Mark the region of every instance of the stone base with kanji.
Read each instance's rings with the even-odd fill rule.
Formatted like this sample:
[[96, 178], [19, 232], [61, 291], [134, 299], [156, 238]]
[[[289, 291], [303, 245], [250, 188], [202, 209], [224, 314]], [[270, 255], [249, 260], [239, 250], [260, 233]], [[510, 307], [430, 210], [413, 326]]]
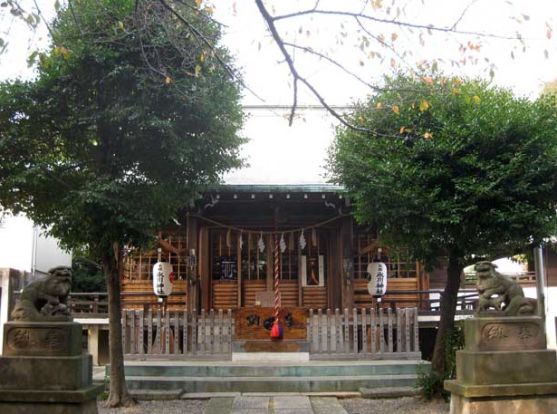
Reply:
[[92, 384], [92, 361], [90, 355], [82, 353], [82, 329], [80, 324], [72, 322], [7, 322], [4, 326], [4, 352], [0, 359], [0, 413], [5, 414], [29, 412], [40, 414], [44, 413], [69, 414], [78, 413], [97, 414], [96, 397], [103, 387]]
[[531, 316], [525, 317], [477, 317], [464, 321], [465, 347], [462, 351], [457, 351], [457, 379], [445, 382], [445, 389], [451, 392], [451, 414], [509, 414], [530, 413], [547, 414], [557, 412], [557, 360], [555, 351], [547, 349], [543, 321], [540, 317]]

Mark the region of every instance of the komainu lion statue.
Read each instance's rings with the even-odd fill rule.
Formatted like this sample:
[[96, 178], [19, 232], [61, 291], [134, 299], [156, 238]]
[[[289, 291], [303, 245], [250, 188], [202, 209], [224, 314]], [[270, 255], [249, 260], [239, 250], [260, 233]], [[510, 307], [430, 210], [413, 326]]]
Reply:
[[497, 266], [488, 261], [482, 261], [475, 264], [475, 269], [477, 277], [477, 288], [479, 295], [479, 300], [476, 312], [479, 314], [491, 310], [502, 312], [506, 316], [515, 316], [532, 315], [536, 313], [537, 307], [537, 300], [525, 297], [522, 288], [514, 281], [504, 276], [495, 270]]
[[67, 303], [68, 296], [71, 289], [72, 277], [71, 268], [62, 266], [58, 266], [49, 270], [47, 278], [33, 282], [23, 289], [20, 297], [17, 301], [11, 314], [12, 320], [21, 321], [43, 322], [50, 321], [71, 321], [72, 319]]

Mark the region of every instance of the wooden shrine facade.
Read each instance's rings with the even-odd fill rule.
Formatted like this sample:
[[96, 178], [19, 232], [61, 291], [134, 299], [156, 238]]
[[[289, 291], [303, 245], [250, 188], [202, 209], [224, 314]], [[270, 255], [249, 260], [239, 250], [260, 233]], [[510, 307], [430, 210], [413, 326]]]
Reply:
[[[367, 292], [366, 268], [368, 263], [379, 260], [386, 262], [389, 270], [388, 294], [383, 301], [383, 307], [414, 307], [418, 305], [419, 292], [428, 288], [428, 276], [419, 263], [407, 260], [404, 252], [379, 245], [371, 232], [356, 226], [352, 218], [349, 200], [345, 199], [338, 187], [329, 185], [307, 186], [247, 186], [223, 186], [210, 190], [192, 208], [180, 212], [176, 223], [161, 232], [159, 240], [163, 258], [172, 263], [176, 279], [172, 295], [168, 301], [170, 310], [207, 311], [272, 306], [273, 290], [273, 248], [275, 241], [280, 247], [280, 294], [283, 307], [313, 309], [367, 307], [372, 305], [372, 298]], [[147, 305], [156, 303], [156, 298], [152, 292], [151, 274], [153, 265], [157, 260], [157, 250], [132, 252], [126, 260], [126, 268], [122, 280], [123, 309], [146, 309]]]

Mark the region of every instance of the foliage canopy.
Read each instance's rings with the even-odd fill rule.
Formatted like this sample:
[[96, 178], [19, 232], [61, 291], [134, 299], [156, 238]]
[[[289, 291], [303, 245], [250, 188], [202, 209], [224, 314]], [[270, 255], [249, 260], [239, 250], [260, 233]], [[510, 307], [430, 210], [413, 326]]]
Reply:
[[481, 81], [400, 75], [386, 80], [386, 90], [359, 104], [351, 116], [353, 121], [376, 131], [378, 136], [341, 127], [330, 151], [330, 169], [335, 180], [345, 185], [354, 202], [356, 216], [360, 222], [376, 225], [381, 237], [394, 244], [409, 246], [415, 257], [431, 264], [452, 252], [463, 260], [472, 255], [490, 255], [522, 248], [529, 244], [536, 244], [556, 231], [557, 180], [557, 115], [552, 97], [543, 97], [534, 102], [514, 97], [510, 91], [490, 87]]
[[[156, 1], [105, 0], [73, 2], [68, 9], [60, 10], [51, 28], [53, 46], [46, 52], [33, 57], [39, 60], [36, 80], [0, 84], [0, 205], [14, 212], [24, 212], [36, 222], [46, 226], [68, 246], [88, 245], [105, 249], [114, 242], [141, 244], [150, 236], [152, 230], [167, 222], [179, 208], [189, 203], [205, 184], [218, 181], [219, 174], [241, 165], [237, 147], [244, 141], [237, 135], [243, 119], [239, 101], [239, 87], [215, 58], [176, 17]], [[218, 42], [220, 28], [208, 17], [185, 2], [179, 11], [188, 17], [203, 36]], [[219, 49], [219, 58], [230, 64], [230, 57], [225, 49]]]

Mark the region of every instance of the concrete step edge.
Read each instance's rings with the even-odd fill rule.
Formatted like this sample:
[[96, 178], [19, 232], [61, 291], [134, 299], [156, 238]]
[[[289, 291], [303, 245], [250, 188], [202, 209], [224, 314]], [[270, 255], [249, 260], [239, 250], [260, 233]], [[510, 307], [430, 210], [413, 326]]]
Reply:
[[391, 398], [395, 398], [411, 396], [416, 396], [420, 394], [420, 390], [415, 387], [402, 386], [404, 387], [385, 387], [371, 388], [363, 387], [359, 388], [362, 398], [374, 399]]
[[399, 379], [418, 379], [418, 374], [383, 374], [379, 375], [366, 375], [344, 376], [327, 376], [273, 377], [248, 376], [234, 377], [200, 377], [178, 376], [167, 377], [161, 376], [126, 376], [126, 381], [149, 381], [172, 382], [188, 381], [189, 382], [221, 382], [248, 381], [291, 382], [296, 381], [317, 381], [370, 380]]

